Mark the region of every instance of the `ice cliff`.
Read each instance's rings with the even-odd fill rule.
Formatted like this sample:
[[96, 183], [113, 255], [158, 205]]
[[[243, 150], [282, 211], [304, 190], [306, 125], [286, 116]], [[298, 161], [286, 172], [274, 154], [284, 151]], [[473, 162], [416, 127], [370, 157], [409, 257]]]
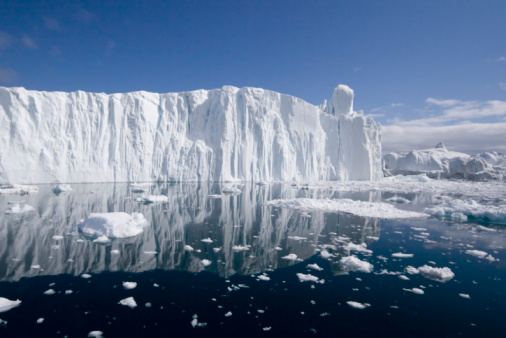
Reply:
[[415, 175], [423, 173], [432, 178], [483, 180], [495, 179], [500, 180], [506, 177], [506, 156], [502, 154], [494, 152], [489, 152], [472, 156], [464, 153], [449, 151], [441, 141], [436, 147], [422, 150], [415, 150], [405, 153], [389, 153], [384, 155], [382, 160], [383, 162], [385, 176], [398, 175]]
[[70, 93], [30, 91], [23, 88], [0, 88], [0, 183], [106, 182], [137, 181], [286, 181], [339, 180], [377, 180], [382, 177], [381, 158], [380, 126], [371, 119], [353, 111], [353, 90], [340, 84], [335, 90], [329, 103], [319, 108], [295, 97], [257, 88], [238, 88], [226, 86], [221, 89], [162, 94], [143, 92], [116, 94], [90, 93], [79, 91]]

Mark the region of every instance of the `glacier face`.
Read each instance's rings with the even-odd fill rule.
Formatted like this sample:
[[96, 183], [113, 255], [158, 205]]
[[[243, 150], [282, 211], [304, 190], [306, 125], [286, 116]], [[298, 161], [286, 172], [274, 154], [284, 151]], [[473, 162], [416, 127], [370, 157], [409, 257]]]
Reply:
[[335, 89], [332, 99], [324, 110], [295, 97], [257, 88], [238, 88], [227, 86], [220, 89], [161, 94], [144, 92], [117, 94], [90, 93], [79, 91], [70, 93], [30, 91], [23, 88], [0, 88], [0, 183], [108, 182], [163, 181], [292, 181], [335, 180], [376, 180], [382, 178], [380, 126], [371, 119], [353, 111], [353, 90], [341, 85]]

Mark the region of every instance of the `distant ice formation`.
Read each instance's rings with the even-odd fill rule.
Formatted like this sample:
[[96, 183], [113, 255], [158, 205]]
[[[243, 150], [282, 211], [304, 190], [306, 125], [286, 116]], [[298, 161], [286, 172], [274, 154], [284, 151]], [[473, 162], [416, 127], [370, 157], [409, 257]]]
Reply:
[[382, 161], [385, 176], [400, 175], [416, 175], [424, 173], [431, 178], [443, 179], [456, 179], [485, 180], [494, 179], [501, 180], [506, 177], [506, 155], [495, 152], [488, 152], [472, 156], [464, 153], [449, 151], [441, 141], [433, 148], [421, 150], [415, 150], [405, 153], [390, 153], [383, 155]]
[[353, 111], [353, 92], [348, 86], [338, 85], [329, 103], [318, 107], [294, 97], [258, 88], [238, 88], [227, 86], [220, 89], [161, 94], [144, 92], [118, 94], [90, 93], [79, 91], [70, 93], [29, 91], [22, 88], [0, 88], [0, 183], [25, 183], [127, 182], [160, 181], [254, 181], [377, 180], [382, 178], [380, 126], [370, 118]]

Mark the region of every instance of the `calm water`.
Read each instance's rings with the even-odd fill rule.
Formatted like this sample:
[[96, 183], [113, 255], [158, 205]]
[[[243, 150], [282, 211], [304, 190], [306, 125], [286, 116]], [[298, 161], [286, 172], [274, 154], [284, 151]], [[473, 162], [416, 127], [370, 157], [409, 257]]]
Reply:
[[[0, 314], [0, 337], [50, 336], [86, 337], [90, 331], [101, 330], [106, 337], [177, 336], [255, 336], [259, 335], [328, 336], [505, 336], [506, 328], [503, 318], [506, 308], [506, 233], [503, 225], [443, 223], [435, 219], [400, 220], [390, 221], [357, 217], [352, 215], [312, 212], [308, 214], [264, 205], [268, 200], [294, 197], [341, 198], [378, 202], [393, 197], [392, 193], [371, 192], [341, 193], [324, 190], [305, 190], [285, 184], [258, 185], [248, 184], [241, 187], [241, 195], [210, 197], [221, 192], [218, 184], [165, 184], [151, 186], [148, 193], [168, 195], [170, 202], [150, 205], [138, 204], [129, 184], [94, 184], [72, 185], [72, 192], [55, 195], [48, 186], [40, 186], [39, 194], [19, 196], [0, 196], [0, 297], [23, 301], [20, 306]], [[103, 244], [95, 243], [78, 234], [77, 225], [89, 212], [142, 212], [150, 224], [138, 237]], [[449, 267], [456, 276], [449, 281], [442, 282], [404, 271], [407, 266]], [[406, 194], [401, 195], [412, 202], [397, 207], [419, 211], [434, 202], [435, 197], [428, 194]], [[374, 265], [373, 272], [350, 271], [338, 262], [351, 254]], [[36, 208], [34, 212], [12, 215], [4, 214], [10, 203], [22, 201]], [[486, 251], [497, 260], [492, 262], [467, 254], [470, 249]], [[344, 247], [350, 243], [367, 245], [368, 252], [350, 251]], [[301, 282], [296, 273], [309, 274], [318, 278], [318, 282]], [[132, 309], [117, 302], [132, 296], [138, 306]], [[413, 253], [413, 258], [394, 258], [392, 253]], [[126, 281], [138, 283], [136, 288], [127, 290], [121, 284]], [[367, 304], [364, 309], [352, 308], [347, 301]], [[323, 270], [319, 271], [307, 267], [316, 263]], [[411, 293], [412, 288], [422, 289], [424, 294]], [[283, 259], [290, 254], [296, 254], [296, 260]], [[43, 293], [50, 289], [56, 292], [50, 295]], [[209, 260], [211, 264], [204, 267], [203, 260]]]

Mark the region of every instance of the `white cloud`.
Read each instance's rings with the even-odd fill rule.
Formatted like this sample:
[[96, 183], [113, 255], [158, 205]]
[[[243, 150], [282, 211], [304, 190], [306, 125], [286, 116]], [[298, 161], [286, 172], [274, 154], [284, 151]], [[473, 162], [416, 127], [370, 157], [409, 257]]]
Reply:
[[438, 142], [442, 141], [452, 150], [470, 153], [477, 153], [491, 150], [506, 152], [506, 101], [493, 100], [483, 101], [439, 100], [432, 98], [426, 99], [427, 107], [422, 111], [431, 112], [431, 116], [412, 120], [402, 120], [396, 119], [389, 121], [387, 125], [382, 126], [383, 152], [398, 151], [407, 151], [415, 149], [423, 149], [435, 146]]
[[43, 18], [44, 22], [44, 25], [49, 29], [53, 30], [57, 30], [59, 29], [59, 25], [58, 21], [57, 21], [53, 18], [49, 17], [45, 17]]
[[395, 108], [400, 107], [405, 105], [402, 103], [393, 103], [391, 104], [390, 105], [391, 108]]
[[7, 84], [11, 83], [16, 79], [17, 75], [17, 73], [13, 70], [9, 68], [4, 68], [0, 67], [0, 83], [4, 83]]
[[13, 39], [12, 38], [8, 33], [1, 31], [0, 32], [0, 50], [9, 48], [12, 44]]
[[505, 61], [506, 61], [506, 56], [502, 56], [497, 59], [496, 60], [500, 62]]
[[22, 37], [21, 41], [25, 47], [32, 49], [37, 49], [38, 47], [36, 43], [35, 43], [33, 39], [27, 36], [23, 36], [23, 39]]

